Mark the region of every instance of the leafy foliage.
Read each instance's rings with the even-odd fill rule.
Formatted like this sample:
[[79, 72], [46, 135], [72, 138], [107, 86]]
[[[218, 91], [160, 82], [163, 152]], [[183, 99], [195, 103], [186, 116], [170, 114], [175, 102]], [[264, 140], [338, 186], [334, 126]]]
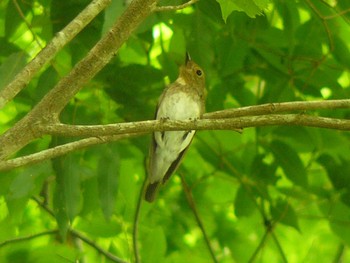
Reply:
[[[300, 127], [265, 127], [244, 130], [243, 134], [227, 131], [203, 131], [198, 133], [178, 172], [161, 191], [155, 204], [142, 203], [138, 224], [138, 243], [141, 262], [197, 262], [210, 262], [210, 253], [199, 222], [194, 215], [198, 215], [218, 262], [284, 262], [330, 262], [349, 261], [350, 229], [350, 157], [349, 136], [346, 132]], [[155, 12], [141, 25], [109, 64], [67, 106], [61, 116], [63, 122], [73, 124], [101, 124], [152, 119], [157, 100], [167, 82], [175, 80], [186, 51], [206, 71], [208, 92], [207, 111], [273, 102], [348, 98], [350, 94], [349, 70], [350, 64], [350, 4], [346, 1], [334, 1], [202, 0], [181, 11]], [[3, 262], [46, 262], [48, 257], [55, 262], [89, 261], [100, 262], [104, 256], [98, 251], [97, 246], [129, 262], [134, 260], [132, 238], [135, 213], [145, 174], [144, 164], [148, 154], [149, 135], [98, 147], [94, 147], [52, 160], [0, 174], [0, 257]], [[0, 90], [55, 34], [78, 14], [91, 1], [49, 1], [45, 0], [21, 1], [0, 1]], [[4, 132], [32, 108], [93, 46], [126, 7], [122, 1], [113, 1], [111, 5], [65, 48], [54, 59], [19, 95], [0, 112], [0, 131]], [[22, 150], [19, 155], [33, 153], [63, 142], [63, 139], [45, 137]], [[314, 111], [316, 115], [350, 118], [347, 111]], [[183, 175], [191, 195], [185, 195], [182, 181], [178, 175]], [[92, 246], [82, 241], [75, 231], [95, 242]], [[189, 206], [187, 197], [193, 198], [197, 213]], [[160, 4], [178, 4], [182, 1], [160, 1]], [[107, 257], [104, 262], [114, 261]]]

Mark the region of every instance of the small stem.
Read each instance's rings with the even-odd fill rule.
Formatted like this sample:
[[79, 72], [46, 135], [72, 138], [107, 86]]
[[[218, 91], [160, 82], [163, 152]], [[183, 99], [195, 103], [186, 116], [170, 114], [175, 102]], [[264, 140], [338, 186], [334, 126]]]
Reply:
[[213, 262], [217, 263], [218, 261], [216, 258], [216, 257], [208, 236], [205, 229], [200, 217], [190, 189], [185, 180], [183, 175], [181, 173], [181, 181], [183, 186], [187, 201], [189, 205], [192, 210], [198, 225], [200, 228], [204, 237], [205, 241], [213, 261]]
[[140, 214], [142, 201], [143, 197], [144, 188], [145, 188], [147, 180], [147, 177], [145, 177], [139, 195], [136, 208], [134, 219], [133, 234], [133, 242], [135, 261], [136, 263], [140, 263], [141, 262], [140, 259], [138, 241], [138, 227]]
[[107, 258], [114, 262], [121, 263], [127, 263], [127, 261], [125, 261], [102, 248], [94, 242], [88, 238], [83, 235], [79, 232], [73, 229], [70, 229], [69, 232], [74, 236], [80, 239], [87, 244], [96, 250], [101, 254], [102, 254]]
[[157, 12], [168, 11], [174, 11], [186, 8], [186, 7], [190, 6], [199, 1], [200, 0], [191, 0], [183, 4], [175, 6], [159, 6], [155, 8], [156, 13]]
[[15, 243], [29, 240], [43, 236], [47, 235], [51, 235], [59, 233], [58, 232], [57, 228], [56, 230], [49, 230], [41, 232], [36, 234], [25, 236], [15, 238], [7, 240], [4, 241], [0, 243], [0, 247], [4, 247], [3, 246]]
[[[122, 263], [127, 263], [127, 261], [125, 261], [116, 256], [102, 248], [93, 241], [91, 240], [87, 237], [83, 235], [79, 232], [78, 231], [73, 229], [69, 229], [68, 232], [77, 238], [81, 239], [84, 242], [96, 250], [107, 258], [113, 261], [113, 262]], [[48, 207], [41, 202], [39, 198], [35, 197], [32, 197], [33, 200], [37, 202], [37, 204], [41, 207], [53, 217], [55, 217], [54, 212]]]

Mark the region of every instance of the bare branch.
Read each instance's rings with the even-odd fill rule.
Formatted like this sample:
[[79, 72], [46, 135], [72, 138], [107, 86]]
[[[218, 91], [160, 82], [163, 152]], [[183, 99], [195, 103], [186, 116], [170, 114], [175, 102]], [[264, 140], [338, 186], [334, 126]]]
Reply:
[[[111, 3], [111, 0], [94, 0], [73, 20], [63, 29], [59, 32], [56, 35], [46, 47], [29, 63], [25, 66], [23, 70], [16, 75], [12, 82], [0, 91], [0, 109], [2, 108], [23, 89], [40, 69], [45, 66], [48, 62], [90, 22], [95, 17]], [[30, 28], [30, 25], [26, 25]]]
[[40, 125], [37, 127], [42, 133], [63, 136], [100, 136], [132, 133], [160, 131], [196, 130], [238, 130], [244, 128], [277, 125], [290, 125], [316, 127], [323, 128], [343, 130], [350, 130], [350, 120], [337, 119], [300, 114], [274, 114], [270, 115], [252, 116], [222, 119], [210, 119], [188, 120], [181, 121], [177, 120], [154, 120], [135, 122], [123, 123], [104, 125], [91, 125], [93, 126], [59, 124], [47, 125]]
[[292, 125], [316, 127], [343, 130], [350, 130], [349, 125], [349, 120], [336, 119], [313, 116], [303, 114], [285, 115], [277, 114], [267, 115], [265, 114], [295, 111], [301, 111], [321, 109], [346, 109], [350, 108], [350, 100], [330, 100], [328, 101], [303, 101], [280, 103], [274, 103], [231, 109], [204, 114], [205, 119], [192, 121], [161, 121], [153, 120], [137, 122], [112, 124], [108, 125], [97, 125], [89, 126], [57, 124], [47, 125], [39, 124], [31, 126], [31, 131], [40, 134], [48, 134], [66, 136], [70, 136], [95, 137], [81, 140], [63, 145], [26, 156], [0, 162], [0, 171], [4, 171], [64, 155], [70, 152], [94, 145], [115, 141], [126, 138], [137, 136], [155, 131], [174, 130], [187, 130], [191, 129], [202, 130], [230, 130], [239, 131], [243, 128], [273, 125]]
[[12, 159], [0, 162], [0, 171], [5, 171], [20, 167], [27, 165], [38, 163], [42, 161], [46, 160], [65, 155], [71, 152], [91, 146], [115, 141], [119, 140], [138, 136], [142, 135], [141, 133], [139, 134], [132, 134], [116, 135], [96, 137], [88, 138], [58, 146], [32, 154], [25, 156]]
[[32, 124], [36, 122], [47, 123], [57, 123], [59, 114], [74, 95], [107, 64], [121, 46], [144, 19], [150, 15], [154, 10], [157, 0], [133, 0], [125, 11], [112, 27], [108, 33], [92, 48], [85, 58], [78, 63], [67, 76], [61, 79], [60, 81], [28, 114], [0, 137], [0, 160], [4, 160], [12, 154], [26, 145], [34, 139], [42, 135], [31, 130]]
[[334, 100], [312, 101], [299, 101], [279, 103], [272, 103], [250, 106], [239, 108], [230, 109], [213, 112], [204, 114], [204, 118], [212, 119], [225, 118], [260, 115], [280, 113], [282, 112], [301, 111], [313, 110], [336, 109], [350, 109], [350, 99], [344, 99], [342, 100]]
[[191, 0], [183, 4], [175, 6], [159, 6], [155, 8], [155, 11], [159, 12], [164, 11], [173, 11], [183, 9], [194, 4], [195, 3], [199, 1], [200, 0]]

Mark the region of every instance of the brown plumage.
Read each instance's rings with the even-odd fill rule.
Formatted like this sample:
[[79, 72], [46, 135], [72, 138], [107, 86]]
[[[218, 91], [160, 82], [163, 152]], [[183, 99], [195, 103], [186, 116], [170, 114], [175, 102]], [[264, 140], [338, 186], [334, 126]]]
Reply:
[[[205, 76], [203, 70], [187, 56], [186, 63], [180, 69], [179, 76], [175, 82], [171, 84], [163, 91], [158, 104], [156, 112], [156, 119], [168, 119], [177, 120], [196, 119], [201, 118], [205, 110], [205, 101], [206, 97], [205, 82]], [[193, 129], [192, 131], [177, 131], [155, 132], [152, 137], [152, 141], [149, 156], [148, 179], [148, 183], [145, 194], [145, 200], [150, 202], [154, 201], [160, 185], [165, 183], [177, 169], [194, 136], [195, 132]]]

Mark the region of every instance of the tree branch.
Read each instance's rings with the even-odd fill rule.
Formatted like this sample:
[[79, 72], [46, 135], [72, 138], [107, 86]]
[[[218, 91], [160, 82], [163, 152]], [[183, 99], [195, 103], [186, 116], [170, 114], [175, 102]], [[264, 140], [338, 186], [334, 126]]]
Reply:
[[[0, 109], [2, 108], [21, 91], [25, 87], [38, 71], [42, 68], [69, 42], [104, 9], [111, 3], [111, 0], [94, 0], [73, 20], [63, 29], [59, 32], [56, 35], [46, 47], [40, 51], [36, 57], [24, 67], [22, 71], [17, 74], [11, 83], [10, 83], [0, 91]], [[26, 25], [30, 28], [30, 25]]]
[[56, 86], [22, 119], [0, 137], [0, 160], [4, 160], [9, 156], [26, 145], [32, 140], [41, 136], [41, 135], [30, 129], [33, 123], [58, 123], [60, 113], [70, 100], [81, 88], [85, 84], [91, 79], [106, 65], [141, 22], [153, 12], [158, 0], [133, 0], [123, 14], [116, 22], [105, 36], [92, 48], [85, 58], [78, 63], [66, 77], [62, 78]]
[[191, 0], [183, 4], [175, 6], [157, 6], [155, 9], [155, 11], [159, 12], [164, 11], [173, 11], [183, 9], [199, 1], [200, 0]]
[[6, 171], [27, 165], [38, 163], [42, 161], [54, 158], [65, 155], [71, 152], [86, 148], [90, 146], [102, 144], [117, 141], [123, 139], [130, 138], [142, 135], [142, 133], [137, 134], [132, 134], [116, 135], [96, 137], [88, 138], [68, 143], [61, 145], [29, 155], [8, 160], [4, 161], [0, 161], [0, 171]]
[[0, 171], [4, 171], [25, 165], [37, 163], [44, 160], [64, 155], [75, 150], [82, 149], [90, 146], [138, 136], [155, 131], [176, 130], [233, 130], [238, 131], [242, 128], [255, 127], [273, 125], [290, 125], [305, 126], [344, 130], [350, 130], [350, 120], [345, 120], [321, 117], [302, 114], [270, 114], [277, 113], [295, 111], [301, 111], [321, 109], [346, 109], [350, 108], [350, 100], [330, 100], [328, 101], [313, 101], [307, 102], [303, 101], [280, 103], [272, 103], [218, 111], [204, 114], [204, 119], [192, 121], [165, 121], [153, 120], [137, 122], [87, 126], [77, 125], [54, 124], [50, 125], [38, 124], [32, 126], [30, 131], [40, 134], [48, 134], [66, 136], [79, 136], [98, 137], [96, 138], [89, 138], [66, 144], [26, 156], [0, 162]]
[[304, 126], [343, 130], [350, 130], [350, 120], [337, 119], [331, 118], [314, 116], [303, 114], [274, 114], [270, 115], [252, 116], [222, 119], [210, 119], [188, 120], [181, 121], [177, 120], [152, 120], [136, 122], [123, 123], [103, 125], [70, 125], [62, 124], [40, 125], [36, 128], [42, 133], [61, 136], [101, 136], [121, 134], [137, 133], [141, 132], [143, 133], [157, 131], [201, 130], [238, 130], [243, 128], [280, 125], [285, 125]]
[[300, 111], [314, 110], [335, 109], [350, 109], [350, 99], [343, 99], [341, 100], [333, 100], [311, 101], [300, 101], [277, 103], [270, 103], [258, 105], [230, 109], [213, 112], [204, 114], [204, 118], [212, 119], [225, 118], [237, 117], [246, 116], [261, 115], [279, 113], [283, 112]]

